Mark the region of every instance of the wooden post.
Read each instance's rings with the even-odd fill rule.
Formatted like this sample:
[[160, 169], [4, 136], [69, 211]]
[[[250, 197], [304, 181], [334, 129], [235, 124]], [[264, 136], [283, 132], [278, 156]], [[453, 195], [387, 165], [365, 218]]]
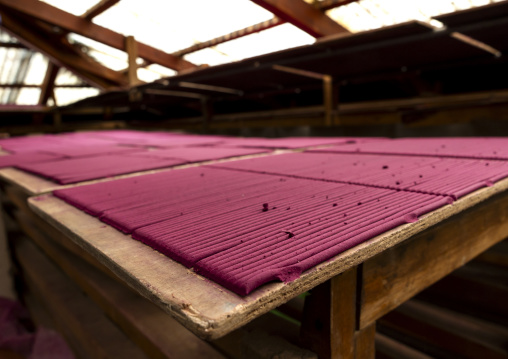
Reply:
[[54, 64], [50, 61], [48, 61], [48, 65], [43, 83], [41, 87], [41, 92], [39, 98], [38, 105], [46, 105], [49, 98], [53, 98], [54, 106], [56, 106], [56, 99], [54, 93], [54, 89], [55, 81], [59, 71], [60, 67]]
[[341, 124], [341, 119], [339, 113], [339, 103], [340, 89], [340, 85], [337, 83], [334, 84], [332, 84], [332, 100], [331, 98], [332, 106], [333, 125], [337, 126]]
[[53, 126], [57, 128], [61, 126], [62, 124], [62, 117], [61, 113], [57, 110], [53, 112]]
[[370, 326], [361, 331], [357, 331], [357, 267], [354, 267], [313, 289], [310, 296], [306, 297], [300, 335], [302, 344], [312, 351], [318, 354], [320, 359], [357, 358], [374, 358], [374, 343], [375, 325]]
[[327, 75], [323, 75], [323, 101], [325, 112], [325, 126], [332, 126], [333, 114], [333, 80], [331, 76]]
[[138, 57], [138, 48], [136, 40], [133, 36], [127, 36], [125, 39], [125, 50], [128, 55], [128, 72], [127, 70], [128, 77], [128, 81], [130, 86], [134, 86], [140, 83], [140, 82], [137, 76], [137, 70], [138, 66], [136, 61]]
[[203, 117], [203, 132], [206, 133], [208, 132], [210, 121], [211, 123], [212, 116], [213, 114], [211, 101], [209, 97], [205, 96], [202, 96], [200, 102], [201, 100], [201, 105]]

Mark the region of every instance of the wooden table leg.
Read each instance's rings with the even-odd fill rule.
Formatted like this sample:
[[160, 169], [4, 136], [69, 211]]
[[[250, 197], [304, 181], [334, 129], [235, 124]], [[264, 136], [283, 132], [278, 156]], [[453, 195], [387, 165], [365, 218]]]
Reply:
[[318, 354], [320, 359], [334, 358], [374, 358], [374, 345], [375, 323], [361, 330], [357, 330], [358, 317], [357, 282], [357, 266], [337, 276], [313, 289], [305, 302], [301, 331], [301, 340], [303, 345]]

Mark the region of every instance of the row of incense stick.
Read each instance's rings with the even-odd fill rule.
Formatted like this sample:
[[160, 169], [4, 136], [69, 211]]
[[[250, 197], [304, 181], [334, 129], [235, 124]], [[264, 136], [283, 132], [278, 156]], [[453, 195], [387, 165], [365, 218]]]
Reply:
[[[61, 137], [53, 146], [46, 143], [40, 154], [65, 157], [47, 158], [38, 163], [19, 164], [18, 168], [50, 178], [59, 183], [69, 183], [182, 164], [269, 152], [269, 148], [298, 148], [332, 143], [336, 146], [283, 154], [269, 154], [264, 156], [158, 173], [56, 191], [55, 195], [101, 220], [240, 295], [246, 295], [259, 286], [273, 280], [289, 281], [296, 278], [304, 271], [354, 246], [402, 224], [417, 221], [418, 217], [484, 186], [488, 186], [508, 176], [508, 139], [495, 138], [437, 139], [323, 139], [307, 138], [274, 140], [268, 139], [233, 139], [216, 136], [201, 136], [162, 133], [148, 134], [131, 131], [116, 131], [69, 135], [64, 142], [75, 136], [76, 143], [84, 143], [86, 136], [91, 136], [96, 147], [79, 146], [65, 155]], [[20, 146], [15, 141], [7, 145]]]
[[455, 199], [482, 187], [489, 186], [508, 175], [508, 162], [497, 160], [484, 160], [452, 158], [388, 155], [307, 152], [276, 155], [218, 164], [215, 167], [262, 173], [269, 173], [277, 175], [362, 185], [408, 191], [449, 196]]
[[402, 224], [415, 221], [421, 215], [451, 202], [448, 197], [378, 188], [228, 170], [206, 166], [171, 171], [56, 191], [55, 195], [78, 207], [172, 258], [241, 295], [246, 295], [260, 285], [273, 280], [292, 280], [308, 269], [374, 236]]
[[389, 141], [380, 141], [358, 142], [353, 144], [324, 149], [323, 151], [330, 152], [351, 152], [383, 154], [418, 155], [422, 156], [468, 158], [508, 160], [508, 139], [501, 137], [480, 138], [474, 137], [472, 138], [405, 138]]
[[69, 184], [138, 172], [166, 168], [190, 163], [222, 159], [268, 152], [265, 150], [241, 148], [195, 147], [182, 147], [181, 148], [154, 150], [140, 150], [128, 153], [99, 155], [88, 157], [49, 160], [39, 163], [33, 162], [17, 165], [19, 169], [47, 178], [59, 184]]
[[51, 180], [59, 184], [69, 184], [137, 172], [170, 167], [182, 164], [214, 160], [270, 152], [272, 148], [297, 148], [330, 144], [342, 144], [355, 142], [354, 139], [333, 137], [327, 138], [300, 138], [266, 139], [261, 138], [237, 139], [221, 136], [204, 136], [157, 132], [123, 131], [114, 131], [70, 133], [57, 135], [32, 136], [4, 139], [0, 139], [0, 146], [13, 154], [0, 156], [0, 168], [14, 167]]

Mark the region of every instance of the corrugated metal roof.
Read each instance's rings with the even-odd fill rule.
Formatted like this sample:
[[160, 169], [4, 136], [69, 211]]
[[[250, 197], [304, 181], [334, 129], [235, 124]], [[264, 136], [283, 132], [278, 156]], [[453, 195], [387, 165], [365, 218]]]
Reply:
[[407, 0], [403, 1], [395, 0], [362, 0], [327, 11], [327, 15], [345, 27], [352, 32], [359, 32], [401, 23], [413, 20], [417, 20], [425, 22], [431, 22], [432, 17], [443, 14], [502, 1], [505, 0]]
[[[125, 35], [131, 35], [141, 42], [171, 53], [254, 24], [273, 18], [273, 14], [248, 0], [203, 0], [183, 1], [167, 0], [163, 2], [156, 0], [123, 0], [95, 18], [93, 22]], [[430, 22], [439, 27], [439, 22], [432, 21], [433, 16], [504, 0], [361, 0], [327, 11], [330, 17], [352, 32], [359, 32], [413, 20]], [[198, 65], [217, 65], [271, 52], [312, 43], [314, 38], [290, 24], [286, 23], [266, 30], [185, 55], [185, 59]], [[41, 89], [36, 86], [42, 85], [48, 62], [44, 56], [23, 48], [0, 48], [0, 104], [37, 105]], [[126, 53], [78, 35], [68, 34], [69, 40], [76, 44], [81, 44], [86, 53], [108, 68], [118, 71], [127, 68], [127, 57]], [[97, 93], [93, 88], [74, 88], [56, 87], [55, 92], [57, 104], [63, 105]], [[75, 15], [80, 15], [99, 2], [95, 0], [69, 1], [63, 0], [40, 0]], [[175, 71], [154, 64], [138, 70], [138, 77], [143, 81], [148, 82], [174, 75]], [[77, 77], [61, 69], [56, 80], [57, 86], [82, 84]], [[0, 42], [11, 42], [15, 41], [4, 32], [0, 32]], [[28, 84], [30, 88], [14, 87], [18, 83]], [[305, 0], [310, 3], [317, 0]]]

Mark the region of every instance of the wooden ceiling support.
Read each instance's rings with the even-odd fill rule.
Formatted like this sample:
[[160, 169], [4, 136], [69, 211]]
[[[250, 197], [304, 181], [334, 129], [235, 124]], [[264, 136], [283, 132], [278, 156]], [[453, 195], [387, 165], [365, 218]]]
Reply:
[[40, 95], [38, 103], [40, 105], [46, 105], [50, 97], [52, 97], [55, 105], [56, 105], [56, 99], [54, 93], [54, 87], [56, 78], [59, 71], [60, 67], [56, 65], [49, 61], [45, 77], [42, 84], [41, 89]]
[[101, 0], [96, 4], [86, 11], [81, 17], [89, 21], [90, 21], [94, 18], [107, 10], [118, 3], [121, 0]]
[[[125, 50], [125, 36], [91, 22], [86, 19], [71, 14], [38, 0], [0, 0], [0, 8], [13, 10], [20, 13], [60, 28], [65, 31], [75, 33], [123, 51]], [[151, 62], [179, 71], [196, 68], [196, 65], [176, 56], [169, 54], [145, 44], [137, 42], [138, 47], [139, 57]]]
[[125, 46], [128, 56], [128, 64], [127, 73], [129, 84], [130, 86], [134, 86], [139, 84], [140, 82], [137, 75], [137, 70], [138, 66], [136, 61], [138, 57], [138, 53], [137, 42], [133, 36], [127, 36]]
[[317, 38], [332, 35], [343, 32], [347, 32], [349, 31], [337, 23], [320, 10], [302, 0], [250, 0], [268, 10], [278, 17], [292, 24], [311, 35]]
[[[173, 55], [177, 56], [181, 56], [214, 46], [255, 33], [263, 31], [286, 23], [287, 21], [275, 16], [273, 18], [224, 35], [215, 38], [210, 40], [195, 44], [187, 48], [174, 52]], [[325, 0], [317, 3], [314, 6], [322, 12], [358, 1], [359, 0]]]
[[327, 11], [332, 9], [338, 7], [350, 4], [351, 3], [359, 1], [357, 0], [323, 0], [313, 4], [322, 11]]
[[43, 27], [39, 26], [31, 19], [4, 9], [0, 8], [2, 19], [0, 26], [26, 46], [47, 56], [56, 65], [67, 68], [92, 86], [104, 89], [128, 85], [127, 77], [100, 64], [90, 58], [79, 50], [74, 48], [66, 39], [56, 34], [46, 31]]
[[0, 42], [0, 48], [7, 48], [24, 49], [28, 49], [23, 44], [10, 42]]
[[187, 48], [174, 52], [173, 55], [177, 56], [181, 56], [201, 50], [207, 48], [229, 41], [245, 36], [258, 32], [269, 29], [287, 22], [277, 17], [273, 17], [272, 19], [259, 23], [253, 25], [210, 40], [203, 42], [195, 44]]

